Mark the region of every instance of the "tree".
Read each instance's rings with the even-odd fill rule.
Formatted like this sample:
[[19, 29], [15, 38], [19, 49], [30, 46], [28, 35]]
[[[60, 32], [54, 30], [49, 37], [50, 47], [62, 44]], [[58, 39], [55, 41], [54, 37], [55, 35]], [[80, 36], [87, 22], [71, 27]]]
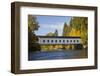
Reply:
[[72, 17], [70, 21], [70, 26], [67, 26], [66, 22], [65, 24], [64, 22], [63, 33], [62, 35], [65, 36], [73, 36], [77, 37], [75, 36], [81, 37], [82, 43], [83, 46], [87, 47], [88, 43], [88, 18], [86, 17]]
[[45, 36], [55, 36], [55, 34], [51, 32], [50, 32]]
[[80, 30], [81, 29], [81, 25], [82, 19], [84, 17], [73, 17], [71, 20], [71, 25], [70, 23], [71, 27], [72, 27], [76, 29], [76, 30]]
[[63, 32], [63, 36], [66, 36], [67, 32], [67, 25], [68, 24], [64, 23]]
[[28, 15], [28, 27], [31, 31], [35, 32], [33, 31], [38, 30], [39, 27], [36, 17], [32, 15]]
[[88, 43], [88, 20], [85, 16], [82, 20], [81, 25], [81, 36], [82, 42], [85, 47], [87, 47]]
[[70, 32], [69, 31], [69, 36], [78, 37], [76, 36], [80, 37], [80, 31], [75, 29], [76, 28], [72, 28]]
[[36, 37], [35, 39], [36, 36], [34, 32], [36, 30], [38, 30], [39, 26], [35, 16], [31, 15], [28, 15], [28, 34], [29, 44], [33, 43], [37, 41]]
[[82, 40], [82, 44], [85, 45], [87, 45], [88, 35], [88, 31], [87, 33], [88, 29], [87, 26], [88, 28], [88, 22], [87, 17], [74, 17], [72, 20], [72, 27], [76, 29], [76, 31], [79, 31], [80, 32], [80, 36]]
[[62, 36], [68, 36], [70, 31], [70, 26], [67, 25], [65, 21], [63, 29], [63, 33]]
[[28, 46], [29, 44], [28, 50], [31, 51], [35, 50], [33, 51], [40, 50], [40, 48], [39, 44], [35, 43], [38, 41], [38, 37], [35, 35], [34, 31], [37, 30], [38, 30], [39, 26], [35, 16], [31, 15], [28, 15]]
[[58, 30], [56, 29], [54, 33], [54, 36], [58, 36]]

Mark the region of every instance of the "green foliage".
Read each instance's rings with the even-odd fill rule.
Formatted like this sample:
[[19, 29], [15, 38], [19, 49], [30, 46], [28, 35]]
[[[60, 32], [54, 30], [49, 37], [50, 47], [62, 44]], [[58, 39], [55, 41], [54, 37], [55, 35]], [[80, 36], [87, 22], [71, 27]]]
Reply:
[[[81, 17], [73, 17], [71, 21], [71, 26], [77, 30], [80, 30], [81, 28], [81, 21], [82, 21]], [[83, 17], [82, 16], [82, 18], [83, 18]]]
[[30, 44], [31, 43], [35, 43], [38, 39], [35, 34], [34, 31], [37, 30], [38, 30], [39, 26], [35, 16], [31, 15], [28, 15], [28, 33], [29, 37], [28, 35], [29, 39]]
[[56, 28], [54, 35], [54, 36], [58, 36], [58, 30]]
[[50, 32], [45, 36], [58, 36], [58, 30], [56, 29], [54, 33]]
[[64, 35], [65, 37], [68, 32], [67, 33], [68, 28], [67, 30], [67, 25], [68, 24], [64, 23], [63, 32], [63, 37]]
[[63, 34], [61, 35], [66, 36], [80, 36], [82, 40], [82, 44], [87, 46], [88, 42], [87, 43], [88, 39], [88, 18], [86, 17], [72, 17], [71, 21], [70, 22], [70, 26], [68, 26], [65, 22], [63, 29]]
[[28, 15], [28, 28], [32, 31], [38, 30], [39, 26], [35, 16], [31, 15]]
[[37, 30], [38, 30], [39, 26], [35, 16], [31, 15], [28, 15], [28, 42], [29, 48], [28, 46], [29, 51], [32, 50], [30, 51], [34, 51], [38, 50], [39, 52], [40, 48], [39, 45], [40, 47], [40, 45], [36, 43], [38, 41], [38, 37], [35, 35], [34, 31]]
[[63, 32], [62, 36], [68, 36], [70, 31], [70, 26], [69, 26], [65, 23], [64, 22]]
[[55, 34], [51, 32], [46, 35], [47, 36], [55, 36]]

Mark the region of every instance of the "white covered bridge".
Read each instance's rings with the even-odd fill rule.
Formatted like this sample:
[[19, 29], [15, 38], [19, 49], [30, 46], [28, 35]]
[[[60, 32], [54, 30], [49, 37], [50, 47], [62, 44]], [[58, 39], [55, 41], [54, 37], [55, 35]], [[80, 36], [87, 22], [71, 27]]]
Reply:
[[81, 42], [81, 38], [79, 37], [71, 37], [57, 36], [38, 36], [38, 40], [39, 38], [38, 43], [41, 44], [45, 44], [43, 45], [48, 44], [83, 44]]

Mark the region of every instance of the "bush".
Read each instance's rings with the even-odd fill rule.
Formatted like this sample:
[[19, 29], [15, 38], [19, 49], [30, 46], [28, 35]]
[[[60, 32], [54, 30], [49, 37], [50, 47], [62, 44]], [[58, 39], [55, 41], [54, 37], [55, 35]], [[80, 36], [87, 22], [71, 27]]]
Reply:
[[40, 51], [41, 49], [41, 47], [39, 43], [32, 43], [32, 45], [33, 46], [29, 47], [29, 51]]

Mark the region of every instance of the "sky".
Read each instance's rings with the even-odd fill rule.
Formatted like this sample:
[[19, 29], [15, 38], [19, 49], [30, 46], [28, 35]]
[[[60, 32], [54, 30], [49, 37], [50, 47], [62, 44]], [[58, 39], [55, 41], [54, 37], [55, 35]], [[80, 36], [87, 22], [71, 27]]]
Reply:
[[44, 36], [51, 32], [54, 33], [57, 28], [58, 34], [58, 36], [62, 36], [63, 28], [65, 21], [69, 26], [69, 23], [71, 19], [71, 17], [69, 16], [36, 16], [38, 22], [40, 27], [39, 28], [36, 32], [35, 30], [35, 33], [36, 35], [40, 35]]

